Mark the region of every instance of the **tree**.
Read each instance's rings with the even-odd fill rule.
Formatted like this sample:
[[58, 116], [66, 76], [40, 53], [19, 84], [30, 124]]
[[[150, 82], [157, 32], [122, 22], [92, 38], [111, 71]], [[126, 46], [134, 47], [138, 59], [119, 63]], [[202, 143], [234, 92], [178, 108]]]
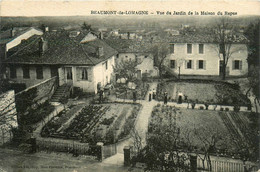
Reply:
[[229, 18], [222, 17], [217, 23], [214, 30], [214, 43], [215, 43], [219, 58], [224, 61], [223, 62], [222, 65], [223, 65], [222, 70], [222, 79], [225, 80], [226, 76], [226, 68], [229, 60], [233, 53], [234, 53], [240, 50], [233, 47], [233, 45], [237, 35], [236, 34], [236, 28], [230, 23]]
[[259, 76], [260, 67], [259, 64], [259, 51], [260, 53], [259, 46], [259, 39], [260, 21], [256, 22], [258, 23], [251, 23], [247, 28], [245, 32], [245, 34], [249, 41], [248, 48], [248, 63], [250, 67], [248, 78], [249, 82], [247, 94], [247, 96], [251, 89], [255, 96], [254, 103], [255, 103], [256, 111], [258, 112], [257, 106], [257, 102], [259, 105], [259, 93], [260, 95], [259, 88], [259, 83], [260, 85]]
[[87, 30], [88, 31], [92, 30], [92, 29], [90, 24], [87, 24], [84, 22], [81, 27], [83, 30]]
[[152, 47], [151, 51], [154, 57], [154, 62], [155, 66], [157, 66], [159, 70], [159, 75], [161, 78], [163, 71], [164, 62], [166, 58], [169, 53], [169, 44], [165, 43], [160, 42], [162, 43], [157, 43]]
[[117, 78], [123, 78], [127, 81], [125, 82], [131, 82], [135, 81], [136, 77], [137, 70], [136, 67], [138, 63], [136, 62], [138, 61], [132, 61], [128, 60], [130, 61], [123, 61], [116, 64], [116, 66], [114, 66], [114, 71], [117, 76]]

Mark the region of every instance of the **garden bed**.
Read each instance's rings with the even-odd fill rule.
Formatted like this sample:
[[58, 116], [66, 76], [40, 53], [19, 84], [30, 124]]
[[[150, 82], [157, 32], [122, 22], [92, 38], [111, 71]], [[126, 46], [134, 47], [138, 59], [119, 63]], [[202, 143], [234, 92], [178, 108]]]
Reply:
[[215, 81], [199, 80], [200, 81], [194, 80], [189, 80], [187, 81], [164, 82], [158, 84], [157, 91], [157, 99], [163, 102], [164, 96], [164, 92], [167, 92], [169, 101], [178, 102], [179, 96], [182, 95], [182, 102], [209, 104], [229, 105], [233, 106], [237, 105], [238, 106], [246, 106], [250, 105], [250, 101], [240, 90], [238, 85], [227, 83]]
[[[139, 109], [140, 105], [126, 104], [118, 104], [111, 104], [91, 105], [83, 107], [79, 113], [75, 115], [75, 113], [81, 108], [78, 106], [74, 107], [68, 111], [64, 111], [55, 117], [45, 125], [42, 131], [42, 136], [49, 137], [78, 140], [85, 143], [95, 144], [98, 142], [102, 142], [106, 144], [110, 144], [116, 142], [120, 134], [120, 138], [125, 137], [121, 133], [126, 128], [131, 128], [134, 123], [136, 117]], [[126, 121], [130, 123], [125, 124]]]
[[28, 113], [22, 114], [20, 116], [20, 124], [24, 126], [31, 126], [35, 124], [36, 124], [41, 121], [46, 117], [53, 111], [55, 107], [48, 102], [46, 100], [46, 102], [41, 104], [36, 107], [38, 108], [32, 109], [32, 108], [28, 110]]
[[[149, 120], [148, 133], [148, 137], [151, 136], [162, 135], [164, 132], [165, 140], [168, 141], [167, 133], [172, 137], [173, 133], [172, 131], [169, 133], [171, 126], [172, 128], [177, 127], [178, 139], [180, 144], [178, 145], [180, 149], [187, 150], [199, 152], [204, 153], [204, 146], [214, 140], [215, 146], [210, 150], [212, 154], [220, 156], [225, 156], [232, 157], [240, 159], [245, 157], [252, 160], [256, 160], [256, 158], [253, 150], [257, 150], [256, 143], [257, 129], [256, 124], [251, 121], [247, 116], [250, 113], [232, 112], [235, 116], [240, 119], [240, 123], [236, 120], [234, 120], [235, 124], [239, 127], [243, 134], [247, 139], [245, 140], [242, 139], [243, 137], [239, 135], [238, 131], [234, 127], [230, 130], [229, 126], [233, 125], [229, 119], [229, 117], [222, 113], [230, 113], [228, 112], [221, 112], [201, 110], [182, 109], [178, 109], [174, 107], [157, 105], [154, 109], [151, 116]], [[246, 145], [249, 154], [245, 155], [240, 145]], [[164, 137], [160, 137], [160, 141], [163, 141]], [[251, 133], [251, 135], [247, 135], [247, 133]], [[249, 142], [246, 140], [254, 140]], [[224, 115], [224, 118], [220, 115]], [[162, 146], [165, 143], [161, 143]], [[241, 125], [241, 120], [243, 121]]]

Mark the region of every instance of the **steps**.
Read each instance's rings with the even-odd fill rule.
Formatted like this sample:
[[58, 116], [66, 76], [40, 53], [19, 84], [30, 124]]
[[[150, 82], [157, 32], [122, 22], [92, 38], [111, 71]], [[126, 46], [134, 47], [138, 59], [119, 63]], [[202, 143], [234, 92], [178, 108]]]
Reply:
[[58, 87], [55, 92], [51, 98], [50, 102], [60, 102], [64, 96], [65, 96], [69, 93], [67, 93], [69, 89], [68, 90], [69, 86], [65, 84], [63, 85]]

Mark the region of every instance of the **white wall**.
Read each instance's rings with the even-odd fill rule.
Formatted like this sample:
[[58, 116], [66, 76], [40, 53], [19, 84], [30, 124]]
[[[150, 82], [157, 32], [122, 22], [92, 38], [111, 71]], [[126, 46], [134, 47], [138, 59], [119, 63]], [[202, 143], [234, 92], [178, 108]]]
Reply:
[[[199, 43], [193, 43], [192, 46], [192, 54], [188, 54], [187, 51], [187, 44], [185, 43], [175, 43], [174, 46], [174, 52], [173, 54], [169, 54], [165, 61], [165, 65], [169, 67], [170, 67], [170, 60], [176, 60], [176, 68], [171, 70], [177, 73], [178, 73], [178, 66], [180, 66], [180, 69], [181, 75], [219, 75], [219, 68], [220, 58], [219, 58], [216, 46], [213, 44], [204, 44], [204, 52], [203, 54], [199, 54]], [[231, 51], [236, 51], [230, 58], [227, 66], [229, 67], [230, 71], [230, 76], [236, 76], [243, 75], [247, 74], [248, 69], [247, 60], [247, 49], [245, 44], [233, 44], [231, 48]], [[235, 60], [242, 60], [242, 70], [232, 70], [232, 61]], [[206, 68], [204, 69], [197, 69], [197, 62], [198, 60], [202, 60], [206, 61]], [[193, 60], [193, 68], [191, 69], [186, 69], [185, 66], [186, 65], [185, 60]], [[179, 64], [180, 60], [181, 61], [183, 62]]]

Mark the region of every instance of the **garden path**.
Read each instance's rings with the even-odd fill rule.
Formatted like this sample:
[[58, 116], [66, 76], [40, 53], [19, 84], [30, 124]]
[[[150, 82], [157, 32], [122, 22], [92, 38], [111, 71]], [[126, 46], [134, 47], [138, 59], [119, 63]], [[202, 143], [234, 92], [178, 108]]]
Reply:
[[[139, 100], [138, 103], [139, 103], [143, 106], [142, 107], [140, 110], [136, 120], [135, 127], [136, 130], [142, 139], [142, 146], [144, 147], [146, 143], [146, 133], [148, 129], [148, 125], [149, 119], [150, 116], [154, 106], [158, 103], [157, 101], [153, 100], [150, 102], [148, 101], [149, 95], [149, 93], [147, 93], [146, 97], [145, 95], [145, 100]], [[122, 141], [117, 144], [117, 154], [106, 159], [101, 163], [109, 164], [122, 165], [123, 165], [124, 161], [124, 159], [123, 150], [125, 146], [133, 145], [133, 140], [134, 139], [130, 138], [129, 139]], [[154, 83], [150, 83], [149, 89], [152, 90], [157, 88], [157, 82], [152, 82]], [[132, 100], [117, 99], [117, 101], [126, 102], [132, 102]]]

